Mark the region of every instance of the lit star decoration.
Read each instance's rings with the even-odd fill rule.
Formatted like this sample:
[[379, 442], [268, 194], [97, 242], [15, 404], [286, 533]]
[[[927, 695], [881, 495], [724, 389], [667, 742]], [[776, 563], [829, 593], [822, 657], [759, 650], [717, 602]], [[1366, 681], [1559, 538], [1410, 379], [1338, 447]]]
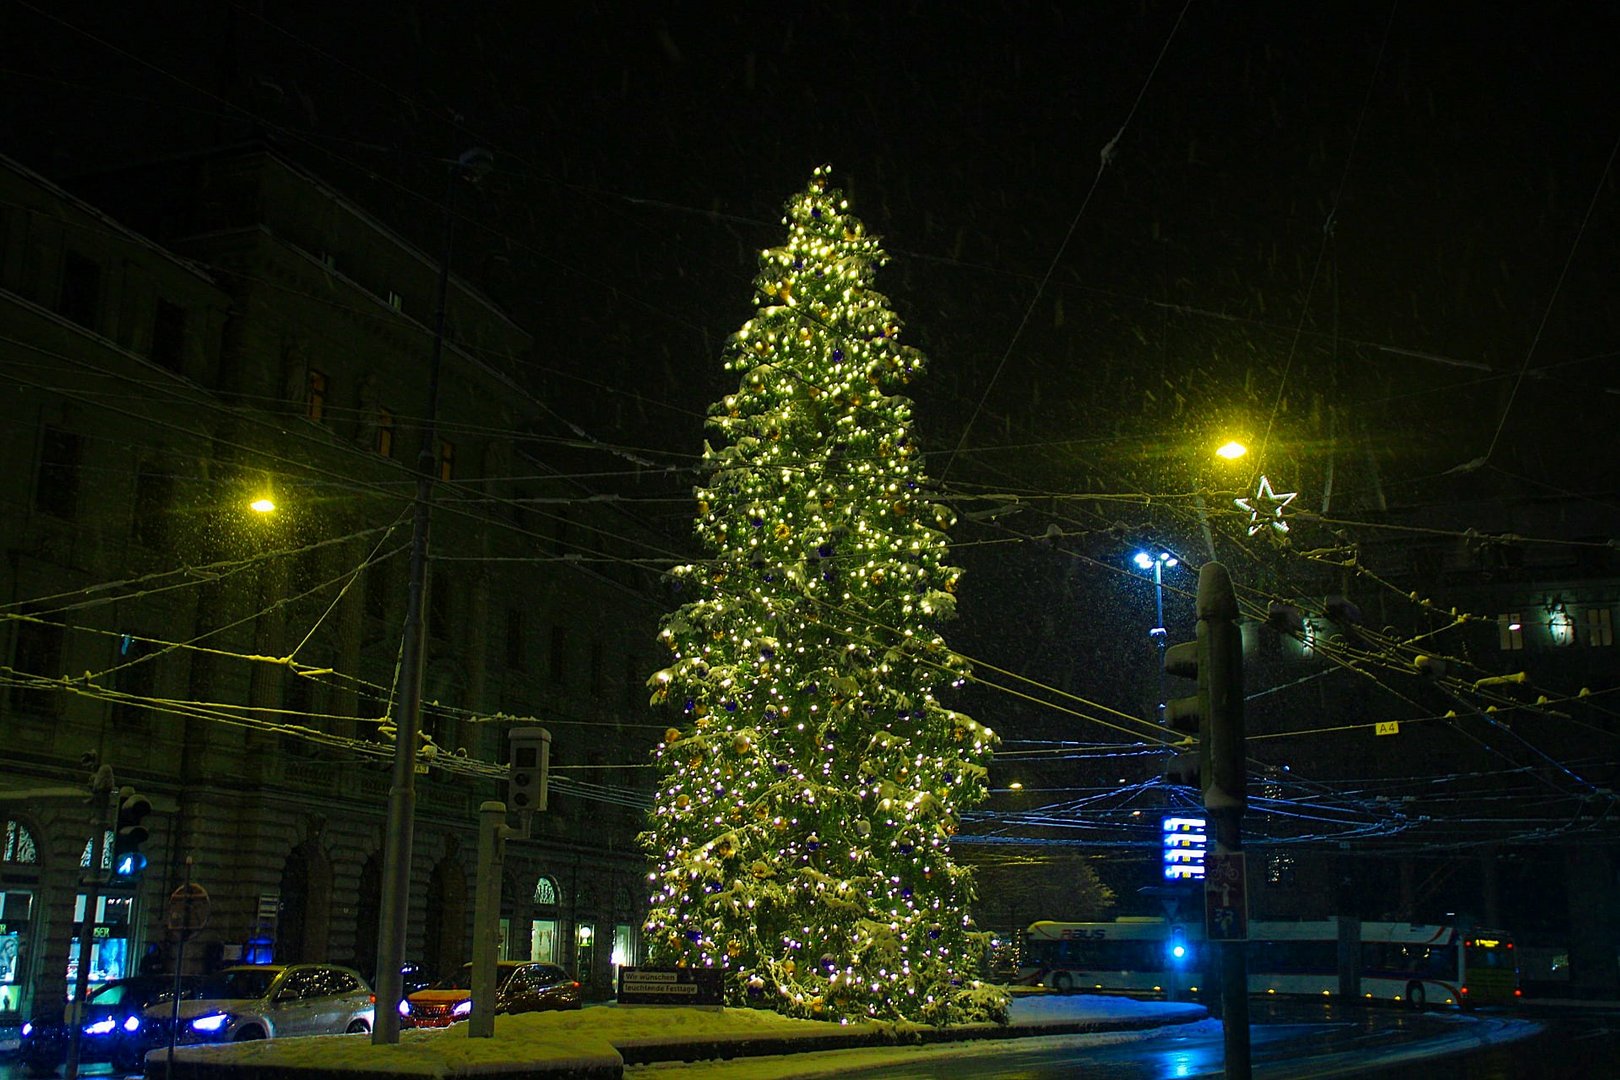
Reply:
[[1297, 496], [1297, 492], [1275, 493], [1267, 476], [1262, 475], [1259, 480], [1257, 492], [1254, 497], [1234, 499], [1235, 505], [1250, 514], [1248, 533], [1251, 537], [1269, 527], [1277, 535], [1288, 534], [1289, 527], [1283, 516], [1284, 509]]
[[665, 617], [660, 635], [673, 661], [649, 680], [654, 700], [679, 716], [655, 751], [660, 786], [642, 843], [654, 860], [646, 937], [651, 963], [721, 969], [728, 1001], [824, 1021], [905, 1020], [939, 1024], [1005, 1018], [1005, 992], [977, 981], [986, 938], [972, 929], [972, 875], [953, 861], [949, 845], [963, 811], [984, 800], [994, 733], [941, 703], [935, 691], [964, 684], [970, 666], [946, 646], [937, 626], [953, 616], [959, 569], [946, 563], [951, 511], [931, 501], [903, 387], [923, 369], [922, 354], [900, 342], [900, 320], [871, 284], [886, 256], [821, 168], [787, 207], [785, 245], [762, 252], [755, 301], [758, 310], [727, 343], [723, 363], [741, 382], [710, 409], [708, 425], [724, 445], [706, 448], [694, 529], [709, 559], [672, 571], [684, 604]]

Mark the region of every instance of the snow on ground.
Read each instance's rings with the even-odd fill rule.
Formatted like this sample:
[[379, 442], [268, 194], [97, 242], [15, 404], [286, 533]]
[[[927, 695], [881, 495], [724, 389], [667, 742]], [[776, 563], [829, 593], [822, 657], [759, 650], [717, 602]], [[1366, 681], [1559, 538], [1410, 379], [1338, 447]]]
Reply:
[[[878, 1024], [847, 1025], [792, 1019], [765, 1010], [696, 1008], [677, 1006], [621, 1006], [612, 1004], [579, 1010], [497, 1017], [493, 1039], [469, 1039], [466, 1023], [441, 1030], [407, 1030], [395, 1046], [372, 1046], [368, 1036], [325, 1036], [282, 1039], [176, 1050], [177, 1059], [259, 1066], [439, 1076], [517, 1070], [613, 1068], [622, 1060], [615, 1047], [725, 1043], [740, 1040], [801, 1040], [856, 1033], [903, 1033], [905, 1026]], [[1084, 995], [1016, 997], [1012, 1007], [1012, 1024], [1026, 1028], [1085, 1021], [1105, 1025], [1178, 1022], [1205, 1014], [1200, 1006]], [[768, 1060], [801, 1069], [814, 1065], [806, 1058], [819, 1054], [770, 1059], [754, 1058], [730, 1067], [747, 1069], [750, 1076], [799, 1075], [803, 1072], [759, 1072]], [[959, 1054], [973, 1045], [956, 1042], [940, 1049]], [[861, 1051], [876, 1054], [917, 1047], [883, 1047]], [[1138, 1039], [1149, 1032], [1135, 1031], [1115, 1035]], [[1112, 1036], [1094, 1034], [1076, 1037], [1093, 1040]], [[151, 1056], [160, 1059], [167, 1053], [160, 1049]], [[658, 1068], [645, 1065], [638, 1073]], [[996, 1039], [984, 1051], [993, 1052]]]
[[[692, 1063], [669, 1062], [627, 1067], [623, 1076], [640, 1080], [661, 1080], [662, 1075], [677, 1075], [684, 1080], [811, 1080], [840, 1076], [850, 1071], [884, 1068], [907, 1068], [913, 1070], [934, 1063], [1007, 1054], [1006, 1039], [987, 1039], [928, 1045], [870, 1047]], [[1043, 1036], [1040, 1045], [1053, 1050], [1082, 1050], [1152, 1039], [1171, 1033], [1219, 1039], [1219, 1021], [1206, 1019], [1195, 1023], [1086, 1034]]]

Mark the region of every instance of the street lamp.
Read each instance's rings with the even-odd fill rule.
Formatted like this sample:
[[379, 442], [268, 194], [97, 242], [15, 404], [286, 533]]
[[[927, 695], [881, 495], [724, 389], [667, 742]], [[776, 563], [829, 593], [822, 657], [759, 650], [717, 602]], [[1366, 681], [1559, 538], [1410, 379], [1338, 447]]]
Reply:
[[1235, 460], [1247, 455], [1248, 449], [1242, 442], [1234, 440], [1227, 442], [1215, 450], [1216, 455], [1226, 460]]
[[1152, 570], [1155, 590], [1155, 623], [1149, 632], [1158, 652], [1158, 691], [1156, 703], [1156, 718], [1163, 724], [1165, 706], [1163, 688], [1164, 655], [1168, 647], [1168, 634], [1165, 626], [1163, 600], [1163, 573], [1166, 568], [1172, 568], [1178, 565], [1178, 559], [1168, 552], [1159, 550], [1155, 552], [1139, 551], [1134, 557], [1135, 566], [1145, 571]]
[[249, 504], [249, 508], [255, 512], [261, 514], [268, 514], [276, 511], [276, 505], [273, 500], [267, 497], [261, 497], [254, 500]]

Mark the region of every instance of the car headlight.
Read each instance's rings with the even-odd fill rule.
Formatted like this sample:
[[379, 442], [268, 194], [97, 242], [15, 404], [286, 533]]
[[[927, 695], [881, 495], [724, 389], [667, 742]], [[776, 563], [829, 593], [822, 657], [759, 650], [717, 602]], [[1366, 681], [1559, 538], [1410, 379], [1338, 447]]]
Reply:
[[464, 1016], [469, 1015], [472, 1009], [472, 1002], [470, 998], [460, 1002], [452, 1010], [453, 1015], [458, 1016]]
[[402, 999], [399, 1004], [398, 1009], [401, 1016], [409, 1016], [412, 1010], [409, 1001]]
[[83, 1030], [86, 1035], [93, 1036], [101, 1036], [109, 1034], [115, 1029], [116, 1023], [110, 1016], [103, 1019], [84, 1026]]
[[26, 1038], [30, 1037], [33, 1031], [33, 1026], [30, 1020], [22, 1024], [21, 1033], [21, 1037]]
[[228, 1024], [230, 1017], [225, 1013], [215, 1013], [199, 1017], [190, 1022], [191, 1028], [196, 1031], [206, 1033], [217, 1032]]
[[142, 1025], [140, 1017], [132, 1014], [127, 1017], [122, 1025], [123, 1030], [129, 1034], [133, 1034], [139, 1031]]

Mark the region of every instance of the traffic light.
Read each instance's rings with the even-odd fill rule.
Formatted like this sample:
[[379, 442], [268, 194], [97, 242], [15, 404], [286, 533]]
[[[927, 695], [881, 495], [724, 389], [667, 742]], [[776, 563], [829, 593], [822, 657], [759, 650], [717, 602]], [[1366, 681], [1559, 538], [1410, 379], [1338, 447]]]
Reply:
[[1186, 930], [1184, 926], [1177, 924], [1171, 927], [1167, 948], [1168, 958], [1173, 968], [1182, 968], [1188, 966], [1191, 959], [1191, 951], [1187, 938]]
[[117, 811], [113, 837], [112, 865], [115, 876], [126, 878], [138, 877], [147, 866], [148, 861], [141, 849], [149, 836], [149, 830], [141, 822], [152, 810], [151, 801], [131, 787], [125, 786], [119, 790]]
[[521, 813], [546, 810], [547, 805], [549, 762], [551, 735], [547, 729], [540, 727], [522, 727], [509, 730], [510, 758], [507, 798], [507, 809]]
[[1197, 605], [1198, 621], [1196, 641], [1174, 645], [1165, 651], [1165, 672], [1198, 681], [1196, 694], [1167, 701], [1165, 719], [1173, 729], [1191, 737], [1197, 744], [1177, 756], [1166, 771], [1166, 781], [1197, 787], [1203, 792], [1205, 808], [1244, 807], [1246, 782], [1243, 709], [1242, 644], [1236, 599], [1229, 574], [1221, 564], [1210, 562], [1200, 569]]
[[1202, 790], [1209, 752], [1207, 665], [1200, 664], [1200, 656], [1204, 649], [1202, 624], [1199, 627], [1199, 640], [1170, 646], [1164, 653], [1164, 669], [1167, 674], [1198, 680], [1198, 691], [1192, 695], [1169, 699], [1166, 703], [1164, 713], [1166, 723], [1174, 730], [1190, 738], [1191, 745], [1184, 744], [1166, 766], [1165, 779], [1169, 784]]

